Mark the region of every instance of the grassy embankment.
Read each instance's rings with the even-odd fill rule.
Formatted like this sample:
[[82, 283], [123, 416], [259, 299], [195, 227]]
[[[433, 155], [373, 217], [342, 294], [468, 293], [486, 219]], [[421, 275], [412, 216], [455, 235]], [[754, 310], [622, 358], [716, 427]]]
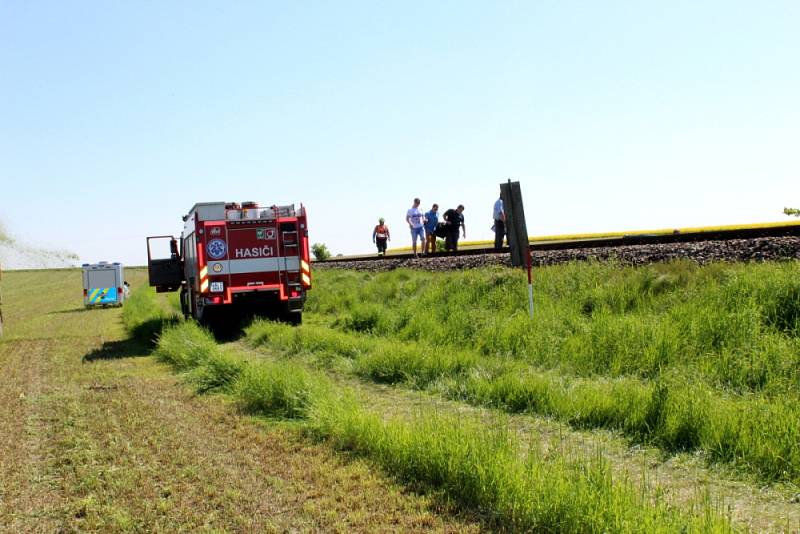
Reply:
[[[577, 458], [525, 447], [502, 423], [492, 429], [469, 417], [446, 416], [428, 409], [416, 417], [385, 420], [359, 403], [346, 388], [336, 387], [325, 374], [310, 370], [294, 361], [268, 362], [245, 358], [222, 347], [206, 332], [191, 321], [163, 331], [154, 354], [184, 374], [199, 392], [220, 391], [234, 398], [240, 406], [251, 413], [301, 420], [314, 437], [366, 457], [403, 480], [432, 489], [468, 510], [479, 510], [498, 528], [570, 532], [613, 531], [621, 532], [730, 531], [728, 521], [714, 512], [711, 503], [701, 502], [693, 512], [680, 511], [623, 481], [613, 479], [610, 468], [598, 458]], [[133, 326], [150, 321], [145, 316], [128, 322]]]
[[405, 271], [377, 274], [333, 271], [317, 273], [316, 286], [308, 302], [307, 324], [296, 329], [273, 323], [258, 323], [248, 330], [250, 342], [312, 354], [322, 362], [375, 381], [401, 384], [443, 393], [447, 397], [514, 412], [532, 412], [551, 416], [577, 427], [618, 429], [635, 441], [657, 445], [667, 451], [701, 450], [712, 462], [721, 462], [769, 481], [800, 482], [800, 394], [800, 338], [800, 268], [795, 261], [781, 264], [696, 266], [688, 262], [632, 268], [603, 264], [576, 264], [540, 269], [536, 276], [536, 320], [527, 319], [523, 274], [503, 269], [437, 274]]

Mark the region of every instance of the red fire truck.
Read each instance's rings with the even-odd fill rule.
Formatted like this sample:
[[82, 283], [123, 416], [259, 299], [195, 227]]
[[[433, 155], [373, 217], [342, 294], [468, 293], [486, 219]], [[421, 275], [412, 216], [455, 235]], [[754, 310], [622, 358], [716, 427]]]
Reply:
[[[149, 283], [159, 292], [180, 291], [180, 300], [183, 313], [211, 326], [229, 321], [249, 313], [274, 317], [296, 324], [300, 323], [307, 290], [311, 289], [311, 280], [307, 222], [305, 208], [295, 209], [295, 205], [262, 207], [254, 202], [233, 203], [210, 202], [195, 204], [183, 218], [184, 228], [179, 241], [172, 236], [152, 236], [147, 238]], [[156, 258], [154, 252], [157, 240], [169, 240], [169, 250], [164, 257]]]

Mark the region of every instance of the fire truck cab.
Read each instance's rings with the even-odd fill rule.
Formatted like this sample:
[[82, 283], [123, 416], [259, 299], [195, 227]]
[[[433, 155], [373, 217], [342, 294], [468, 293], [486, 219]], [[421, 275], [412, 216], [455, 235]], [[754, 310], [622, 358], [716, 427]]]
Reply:
[[[149, 283], [159, 292], [180, 291], [180, 300], [183, 313], [209, 325], [248, 313], [271, 316], [296, 324], [300, 323], [307, 290], [311, 288], [310, 262], [306, 213], [302, 204], [298, 210], [294, 205], [263, 207], [254, 202], [231, 203], [221, 202], [196, 203], [183, 218], [184, 227], [179, 241], [171, 236], [153, 236], [147, 238]], [[156, 240], [169, 240], [169, 252], [163, 257], [155, 257], [152, 246]]]

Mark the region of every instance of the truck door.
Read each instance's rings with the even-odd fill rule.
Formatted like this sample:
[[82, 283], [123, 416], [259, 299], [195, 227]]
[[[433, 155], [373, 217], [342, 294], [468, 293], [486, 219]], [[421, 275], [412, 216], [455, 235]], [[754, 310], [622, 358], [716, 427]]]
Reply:
[[178, 248], [177, 240], [172, 236], [152, 236], [147, 238], [149, 285], [156, 287], [156, 292], [167, 292], [179, 290], [184, 279], [182, 260]]

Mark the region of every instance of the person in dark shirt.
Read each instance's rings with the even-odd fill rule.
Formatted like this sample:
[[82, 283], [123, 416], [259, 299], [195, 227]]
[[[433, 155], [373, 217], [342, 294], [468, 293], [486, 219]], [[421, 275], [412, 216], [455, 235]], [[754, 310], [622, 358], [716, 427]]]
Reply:
[[464, 205], [458, 205], [457, 209], [448, 209], [443, 215], [444, 222], [447, 226], [447, 234], [445, 238], [445, 250], [450, 251], [456, 251], [458, 246], [459, 234], [460, 229], [462, 233], [462, 237], [466, 238], [466, 233], [463, 213], [464, 209]]

